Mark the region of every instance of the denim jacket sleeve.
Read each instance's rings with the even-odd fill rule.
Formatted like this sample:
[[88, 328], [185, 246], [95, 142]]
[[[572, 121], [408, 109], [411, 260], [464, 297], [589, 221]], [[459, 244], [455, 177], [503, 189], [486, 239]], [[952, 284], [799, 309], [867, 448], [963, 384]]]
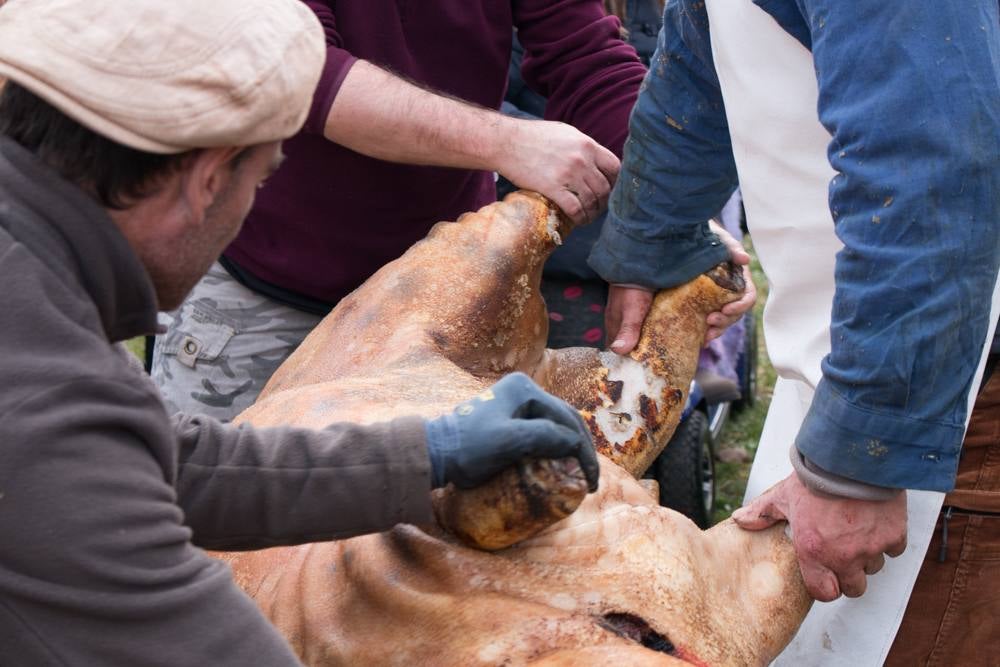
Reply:
[[[833, 137], [827, 155], [837, 174], [830, 185], [830, 205], [837, 235], [844, 245], [836, 260], [830, 355], [823, 362], [823, 377], [796, 441], [799, 450], [824, 470], [873, 485], [946, 491], [953, 486], [973, 377], [986, 341], [991, 297], [1000, 263], [1000, 22], [996, 0], [956, 3], [917, 0], [895, 3], [854, 0], [758, 0], [758, 4], [812, 51], [819, 88], [819, 119]], [[632, 132], [605, 233], [590, 260], [605, 279], [662, 287], [684, 281], [708, 266], [717, 249], [695, 221], [710, 216], [732, 177], [725, 124], [712, 105], [692, 125], [676, 119], [680, 109], [692, 107], [692, 90], [722, 106], [708, 53], [707, 28], [684, 32], [684, 27], [701, 27], [700, 16], [683, 1], [669, 3], [656, 60], [670, 69], [653, 67], [632, 117]]]
[[610, 199], [608, 216], [588, 262], [608, 282], [641, 284], [655, 289], [681, 284], [727, 258], [727, 252], [705, 222], [717, 214], [736, 186], [736, 172], [721, 94], [712, 61], [705, 3], [671, 2], [666, 7], [657, 47], [631, 116], [621, 171]]
[[996, 0], [956, 3], [916, 0], [901, 2], [798, 0], [808, 26], [819, 87], [819, 119], [833, 137], [827, 155], [837, 174], [830, 185], [830, 205], [837, 235], [845, 245], [836, 262], [830, 355], [822, 361], [823, 377], [796, 442], [800, 451], [822, 468], [847, 477], [884, 486], [945, 491], [952, 489], [967, 415], [967, 398], [987, 338], [991, 298], [1000, 262], [1000, 21]]

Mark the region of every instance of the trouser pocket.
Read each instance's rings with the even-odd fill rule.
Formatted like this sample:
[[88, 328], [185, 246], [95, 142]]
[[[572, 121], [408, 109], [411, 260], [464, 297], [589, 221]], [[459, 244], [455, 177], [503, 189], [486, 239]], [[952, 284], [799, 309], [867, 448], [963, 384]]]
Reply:
[[224, 421], [230, 420], [251, 403], [259, 391], [254, 392], [250, 375], [238, 360], [230, 360], [232, 341], [237, 338], [238, 324], [234, 319], [221, 312], [205, 299], [190, 299], [174, 312], [166, 333], [157, 338], [151, 373], [152, 378], [159, 388], [169, 413], [208, 414]]
[[157, 340], [157, 353], [174, 359], [178, 363], [193, 369], [200, 363], [215, 362], [236, 332], [236, 322], [210, 305], [204, 300], [186, 301], [175, 314], [166, 334]]

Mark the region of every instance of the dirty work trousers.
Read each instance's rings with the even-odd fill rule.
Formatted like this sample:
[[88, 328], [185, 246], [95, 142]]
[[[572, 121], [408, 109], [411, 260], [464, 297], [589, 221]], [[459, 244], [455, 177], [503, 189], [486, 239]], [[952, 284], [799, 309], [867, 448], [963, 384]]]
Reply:
[[1000, 368], [992, 373], [978, 396], [963, 446], [955, 490], [946, 496], [943, 510], [886, 664], [890, 667], [938, 666], [945, 667], [1000, 666]]

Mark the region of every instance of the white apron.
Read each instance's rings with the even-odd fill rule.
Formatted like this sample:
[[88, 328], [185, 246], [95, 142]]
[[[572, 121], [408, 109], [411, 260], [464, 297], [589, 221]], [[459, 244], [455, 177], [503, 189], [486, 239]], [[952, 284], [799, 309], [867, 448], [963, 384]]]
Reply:
[[[820, 361], [830, 350], [829, 332], [834, 285], [834, 255], [843, 246], [836, 237], [828, 203], [828, 188], [834, 173], [826, 155], [831, 136], [820, 124], [817, 113], [817, 84], [811, 53], [750, 0], [707, 0], [713, 54], [722, 90], [749, 227], [756, 252], [766, 270], [770, 291], [763, 318], [769, 356], [779, 376], [748, 484], [745, 503], [791, 473], [788, 452], [809, 407], [821, 373]], [[780, 665], [849, 665], [853, 667], [881, 665], [890, 648], [927, 549], [944, 495], [931, 492], [909, 492], [909, 547], [901, 557], [887, 560], [884, 570], [869, 579], [868, 591], [862, 598], [815, 604], [795, 639], [774, 663]], [[1000, 306], [1000, 283], [994, 293], [990, 341]], [[985, 348], [974, 387], [978, 387], [987, 353]], [[970, 414], [976, 394], [969, 396]]]

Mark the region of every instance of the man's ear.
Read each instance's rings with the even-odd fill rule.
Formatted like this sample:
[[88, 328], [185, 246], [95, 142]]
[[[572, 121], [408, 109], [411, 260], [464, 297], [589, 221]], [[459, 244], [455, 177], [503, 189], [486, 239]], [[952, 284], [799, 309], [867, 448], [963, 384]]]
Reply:
[[181, 184], [182, 192], [192, 212], [200, 219], [215, 200], [226, 188], [233, 176], [233, 159], [245, 149], [239, 147], [220, 147], [201, 150], [194, 158], [189, 169], [185, 170]]

